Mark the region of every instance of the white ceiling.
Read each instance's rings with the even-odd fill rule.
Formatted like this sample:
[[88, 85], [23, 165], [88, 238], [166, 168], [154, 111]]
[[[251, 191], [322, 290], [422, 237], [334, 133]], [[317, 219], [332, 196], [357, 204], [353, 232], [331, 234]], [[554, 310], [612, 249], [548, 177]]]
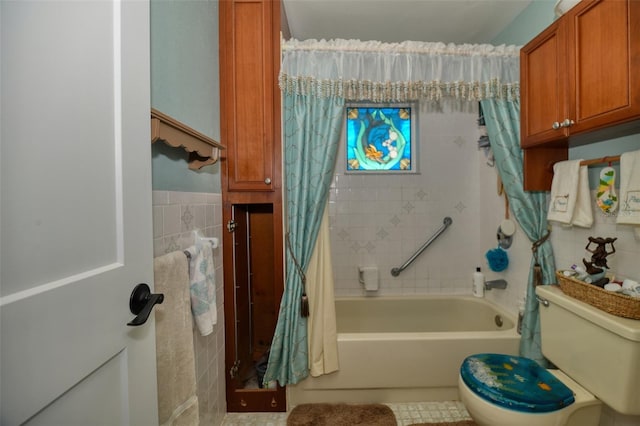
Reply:
[[[344, 39], [375, 40], [385, 42], [417, 41], [455, 43], [489, 43], [497, 35], [524, 9], [530, 4], [532, 0], [283, 0], [283, 10], [287, 20], [290, 36], [299, 40], [314, 39]], [[283, 21], [285, 39], [289, 38]]]

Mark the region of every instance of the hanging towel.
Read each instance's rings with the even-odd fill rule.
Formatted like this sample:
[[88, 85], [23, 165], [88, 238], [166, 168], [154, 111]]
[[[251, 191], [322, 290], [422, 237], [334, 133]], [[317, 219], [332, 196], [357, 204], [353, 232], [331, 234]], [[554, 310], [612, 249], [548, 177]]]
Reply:
[[197, 328], [202, 336], [206, 336], [213, 332], [213, 327], [217, 322], [216, 294], [215, 281], [215, 271], [211, 244], [206, 242], [204, 243], [199, 243], [187, 249], [190, 258], [189, 265], [190, 288], [191, 300], [191, 307]]
[[573, 225], [588, 228], [592, 226], [593, 222], [593, 217], [588, 180], [588, 171], [587, 166], [580, 166], [581, 160], [570, 160], [556, 163], [554, 166], [554, 175], [551, 190], [551, 196], [547, 219], [565, 225]]
[[638, 225], [635, 229], [636, 234], [640, 234], [640, 150], [624, 153], [620, 157], [620, 181], [619, 212], [617, 218], [617, 224], [623, 224]]
[[193, 326], [190, 304], [188, 264], [185, 254], [179, 250], [154, 259], [154, 292], [165, 294], [164, 303], [155, 306], [158, 404], [159, 424], [164, 426], [183, 425], [199, 425], [198, 400], [196, 394], [196, 384], [195, 361], [193, 341]]

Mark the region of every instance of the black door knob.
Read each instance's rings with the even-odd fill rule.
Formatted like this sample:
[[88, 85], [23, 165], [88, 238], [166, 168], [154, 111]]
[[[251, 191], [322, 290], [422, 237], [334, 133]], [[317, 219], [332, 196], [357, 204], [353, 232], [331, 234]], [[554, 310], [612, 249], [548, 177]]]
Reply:
[[155, 305], [163, 303], [164, 295], [160, 293], [156, 294], [152, 294], [148, 285], [144, 283], [139, 283], [134, 289], [131, 294], [129, 305], [131, 313], [137, 316], [126, 325], [131, 326], [138, 326], [144, 324], [147, 320], [152, 310]]

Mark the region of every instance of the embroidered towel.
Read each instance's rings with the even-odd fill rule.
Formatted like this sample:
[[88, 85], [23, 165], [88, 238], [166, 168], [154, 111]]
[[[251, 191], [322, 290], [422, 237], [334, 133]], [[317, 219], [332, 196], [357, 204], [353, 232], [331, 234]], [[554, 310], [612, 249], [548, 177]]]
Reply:
[[580, 166], [581, 160], [570, 160], [556, 163], [554, 166], [554, 175], [551, 190], [551, 196], [547, 219], [565, 225], [573, 225], [587, 228], [592, 226], [593, 222], [593, 218], [588, 179], [588, 173], [587, 166]]
[[155, 306], [157, 379], [159, 424], [163, 426], [199, 425], [198, 400], [196, 394], [196, 383], [195, 360], [193, 341], [193, 324], [190, 309], [189, 278], [187, 259], [183, 252], [177, 251], [154, 258], [154, 292], [165, 294], [164, 303]]
[[213, 254], [211, 245], [205, 242], [201, 244], [199, 243], [187, 249], [187, 251], [190, 255], [189, 269], [190, 283], [191, 307], [194, 319], [199, 331], [202, 336], [207, 336], [213, 331], [213, 327], [217, 322], [217, 317], [215, 279], [215, 270], [213, 260]]
[[[624, 153], [620, 157], [620, 197], [619, 212], [617, 218], [617, 224], [623, 224], [640, 225], [640, 150]], [[638, 233], [638, 227], [635, 232]]]

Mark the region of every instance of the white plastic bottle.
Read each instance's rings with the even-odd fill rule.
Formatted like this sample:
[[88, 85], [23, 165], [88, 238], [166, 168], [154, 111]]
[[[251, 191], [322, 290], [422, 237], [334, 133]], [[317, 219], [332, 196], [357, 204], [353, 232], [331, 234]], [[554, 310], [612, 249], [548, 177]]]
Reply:
[[480, 267], [477, 267], [475, 272], [473, 274], [473, 295], [476, 297], [484, 297], [484, 287], [485, 279]]

